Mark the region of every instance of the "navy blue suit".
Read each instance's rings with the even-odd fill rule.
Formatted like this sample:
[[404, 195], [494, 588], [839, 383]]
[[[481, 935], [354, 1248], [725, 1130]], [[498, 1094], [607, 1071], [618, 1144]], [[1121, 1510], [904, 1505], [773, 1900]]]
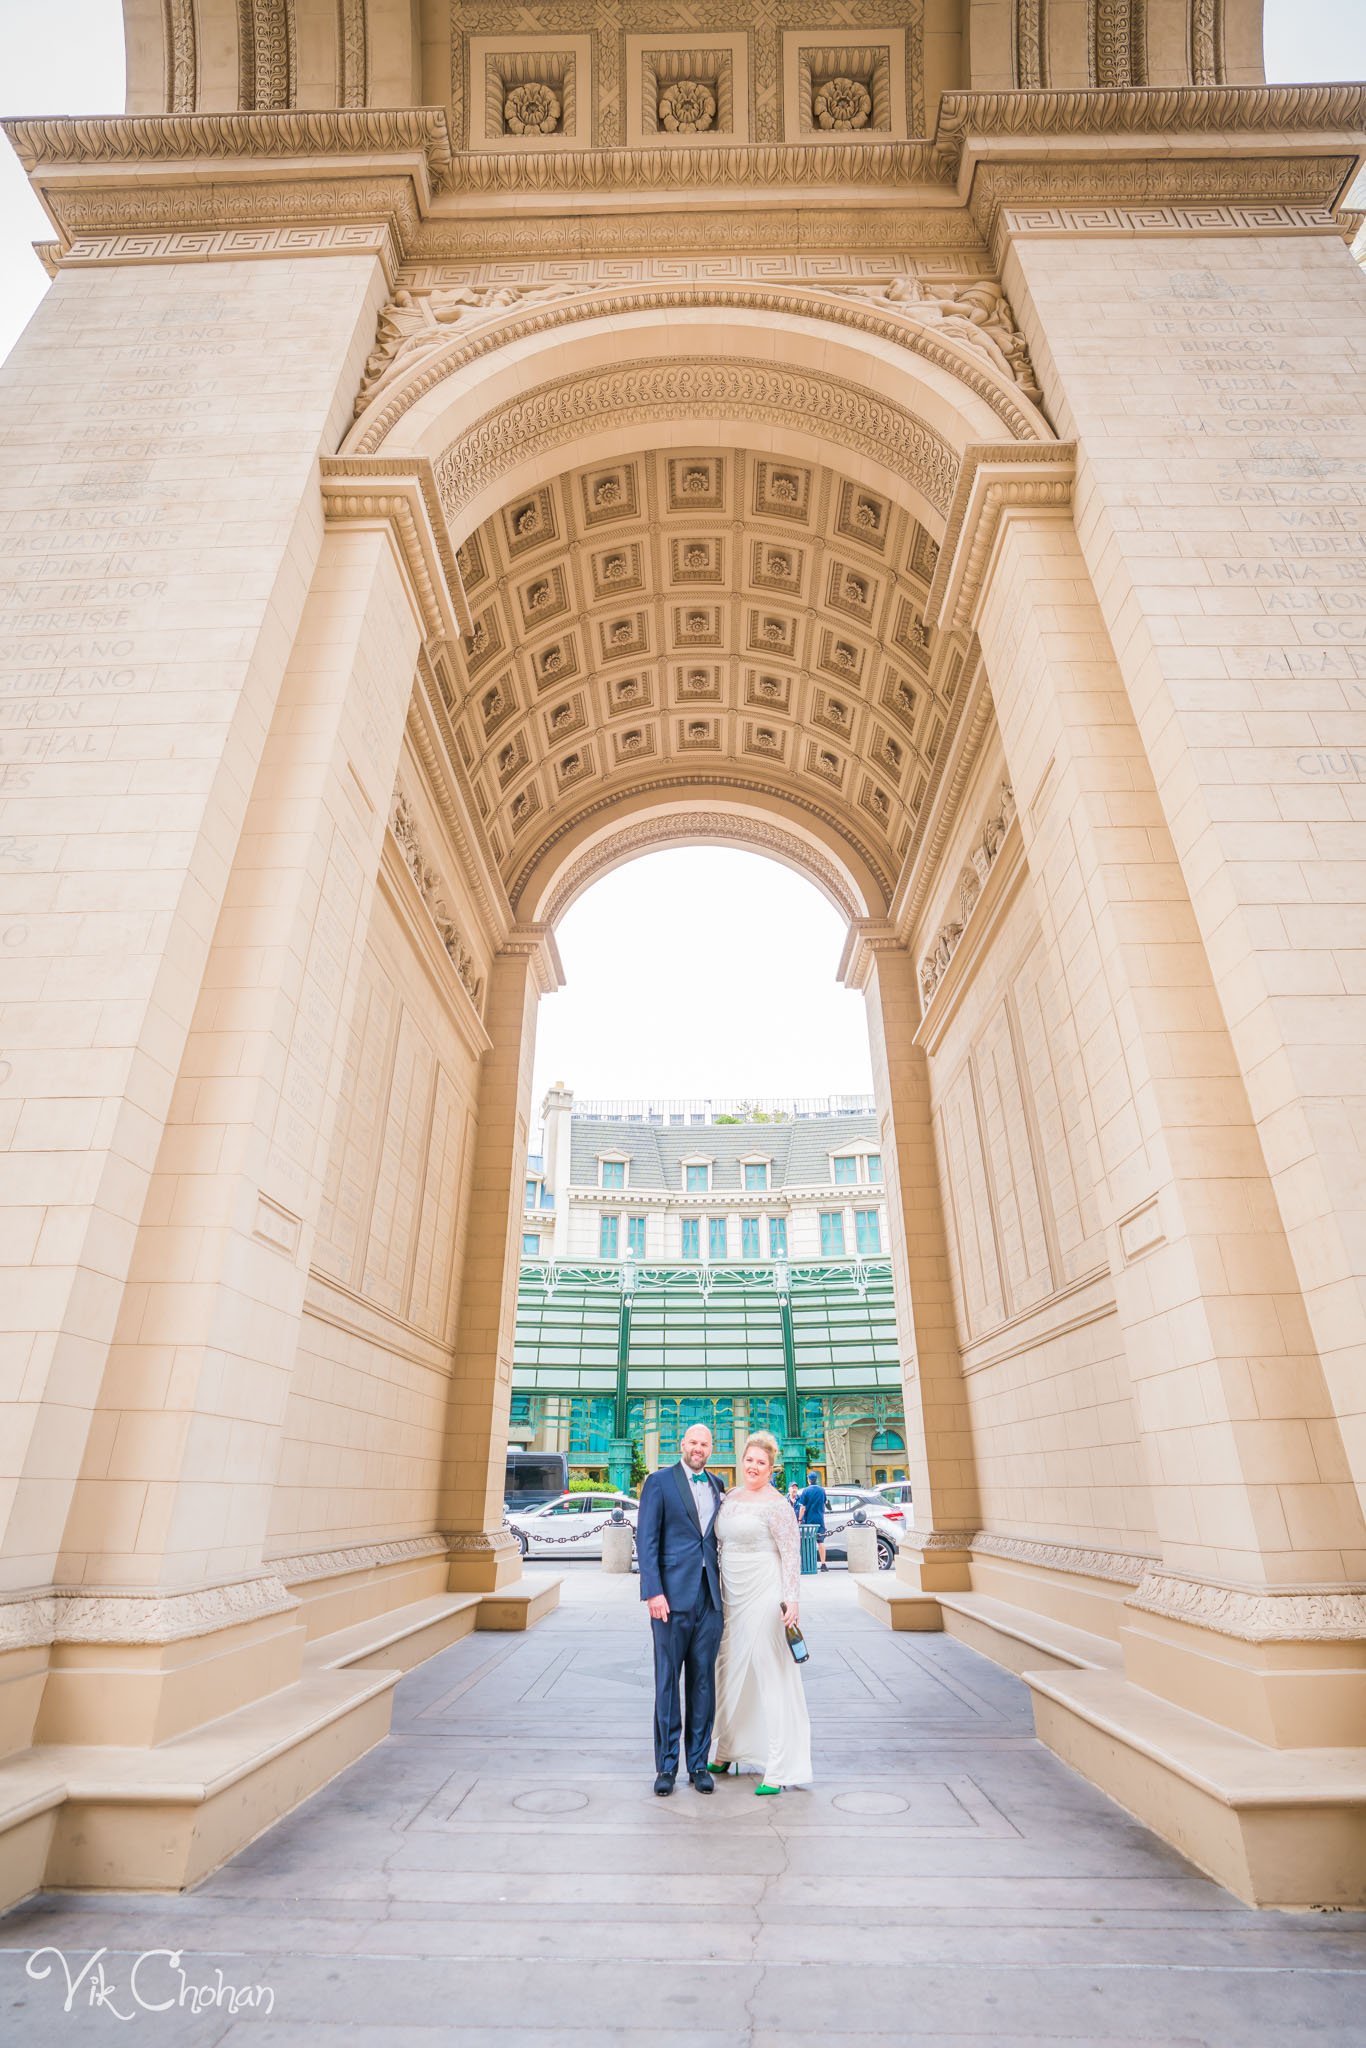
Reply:
[[704, 1534], [692, 1479], [682, 1463], [652, 1473], [642, 1488], [636, 1532], [636, 1548], [643, 1601], [664, 1594], [671, 1610], [667, 1622], [651, 1620], [656, 1695], [654, 1732], [656, 1773], [676, 1775], [683, 1729], [679, 1690], [682, 1678], [686, 1712], [686, 1767], [690, 1776], [707, 1768], [715, 1706], [715, 1664], [722, 1632], [722, 1607], [715, 1524], [722, 1491], [718, 1481], [705, 1474], [714, 1509]]

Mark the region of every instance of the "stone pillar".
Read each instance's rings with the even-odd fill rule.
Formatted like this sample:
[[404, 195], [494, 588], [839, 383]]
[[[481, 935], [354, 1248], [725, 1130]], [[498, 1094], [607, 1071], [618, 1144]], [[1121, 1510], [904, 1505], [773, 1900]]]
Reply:
[[899, 1547], [898, 1574], [926, 1593], [968, 1588], [969, 1543], [980, 1522], [970, 1423], [956, 1331], [939, 1173], [933, 1138], [927, 1061], [915, 1040], [921, 1012], [913, 962], [888, 926], [864, 924], [854, 926], [840, 970], [845, 983], [863, 992], [867, 1008], [875, 1090], [880, 1112], [882, 1153], [898, 1321], [902, 1347], [908, 1468], [913, 1488], [913, 1518]]
[[[1360, 1166], [1366, 1119], [1366, 594], [1361, 571], [1366, 532], [1366, 285], [1338, 230], [1310, 209], [1265, 206], [1251, 235], [1243, 208], [1212, 208], [1187, 235], [1127, 233], [1077, 237], [1066, 213], [1002, 218], [1004, 274], [1061, 432], [1077, 436], [1076, 525], [1205, 949], [1342, 1441], [1337, 1472], [1366, 1501], [1366, 1205]], [[1296, 1540], [1321, 1548], [1302, 1526]]]
[[451, 1590], [491, 1590], [521, 1575], [519, 1546], [503, 1526], [505, 1463], [537, 1003], [543, 994], [563, 985], [558, 955], [548, 926], [516, 928], [495, 959], [489, 979], [484, 1021], [492, 1042], [481, 1067], [478, 1124], [444, 1450], [439, 1517], [451, 1548]]
[[1125, 1642], [1126, 1671], [1140, 1686], [1266, 1742], [1294, 1745], [1358, 1740], [1366, 1709], [1366, 1631], [1349, 1627], [1353, 1583], [1366, 1535], [1230, 1034], [1153, 778], [1070, 517], [1031, 509], [1033, 485], [989, 482], [965, 477], [959, 560], [992, 561], [976, 616], [1045, 935], [1078, 1028], [1079, 1054], [1097, 1133], [1099, 1184], [1117, 1300], [1147, 1454], [1163, 1564], [1135, 1592]]
[[[0, 1436], [0, 1519], [6, 1588], [48, 1587], [58, 1573], [127, 1585], [132, 1558], [163, 1551], [169, 1497], [146, 1482], [184, 1450], [183, 1421], [163, 1408], [179, 1367], [174, 1336], [149, 1313], [138, 1332], [154, 1360], [135, 1388], [110, 1384], [115, 1406], [146, 1409], [136, 1428], [91, 1428], [117, 1318], [128, 1313], [130, 1272], [177, 1086], [193, 1085], [184, 1064], [208, 960], [323, 537], [316, 461], [343, 430], [385, 286], [375, 256], [90, 268], [61, 274], [4, 370], [0, 427], [10, 460], [3, 509], [9, 575], [0, 679], [7, 715], [0, 747], [7, 853], [0, 870], [0, 927], [7, 1001], [5, 1160], [0, 1172], [0, 1297], [14, 1400]], [[219, 1529], [188, 1537], [181, 1586], [205, 1579], [212, 1552], [246, 1565], [251, 1543], [235, 1542], [230, 1511]], [[131, 1570], [134, 1587], [165, 1586], [160, 1566]], [[199, 1220], [182, 1211], [182, 1253]], [[73, 1502], [80, 1473], [91, 1482], [77, 1515]]]
[[[327, 536], [253, 790], [142, 1219], [58, 1571], [59, 1584], [155, 1589], [174, 1611], [204, 1609], [212, 1620], [164, 1679], [142, 1690], [156, 1723], [131, 1725], [123, 1740], [154, 1739], [296, 1677], [298, 1645], [276, 1623], [263, 1642], [242, 1632], [256, 1609], [278, 1610], [280, 1588], [261, 1565], [321, 1185], [330, 1147], [345, 1038], [361, 963], [420, 632], [389, 534], [377, 525]], [[52, 1739], [109, 1739], [109, 1688], [86, 1651], [72, 1672], [57, 1649], [39, 1732]]]

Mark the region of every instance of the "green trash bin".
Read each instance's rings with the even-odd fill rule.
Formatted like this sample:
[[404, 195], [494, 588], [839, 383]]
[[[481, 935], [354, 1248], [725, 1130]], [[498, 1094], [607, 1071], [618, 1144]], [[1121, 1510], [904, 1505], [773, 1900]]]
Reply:
[[800, 1544], [800, 1569], [803, 1576], [817, 1574], [819, 1565], [818, 1540], [814, 1527], [803, 1524], [799, 1526]]

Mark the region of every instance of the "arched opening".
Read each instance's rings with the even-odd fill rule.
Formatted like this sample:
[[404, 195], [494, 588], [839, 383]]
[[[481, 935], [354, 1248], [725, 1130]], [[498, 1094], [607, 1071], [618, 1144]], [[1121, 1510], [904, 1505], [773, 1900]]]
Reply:
[[871, 1407], [888, 1423], [905, 1429], [882, 1146], [863, 1004], [835, 980], [849, 917], [775, 855], [694, 845], [646, 852], [604, 874], [562, 912], [556, 935], [567, 982], [539, 1014], [511, 1389], [517, 1446], [566, 1458], [570, 1485], [635, 1491], [646, 1471], [676, 1459], [680, 1434], [697, 1420], [714, 1432], [713, 1470], [730, 1485], [744, 1436], [758, 1428], [776, 1435], [793, 1478], [826, 1466], [828, 1442], [843, 1484], [870, 1485], [868, 1457], [852, 1456], [844, 1416]]

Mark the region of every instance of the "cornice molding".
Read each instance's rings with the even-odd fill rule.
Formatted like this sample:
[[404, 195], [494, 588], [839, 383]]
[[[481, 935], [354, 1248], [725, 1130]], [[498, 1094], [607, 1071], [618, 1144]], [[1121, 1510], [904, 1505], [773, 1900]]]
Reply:
[[934, 145], [926, 141], [870, 141], [825, 139], [818, 143], [735, 144], [710, 147], [654, 147], [458, 153], [454, 159], [447, 189], [456, 197], [504, 195], [607, 194], [665, 190], [711, 190], [738, 186], [774, 194], [837, 187], [843, 199], [856, 199], [859, 188], [875, 193], [941, 186], [948, 180]]
[[565, 977], [553, 931], [547, 922], [514, 926], [504, 941], [497, 956], [498, 960], [521, 959], [527, 961], [536, 990], [541, 995], [552, 994], [565, 985]]
[[1202, 233], [1327, 233], [1335, 220], [1338, 201], [1361, 160], [1360, 153], [1345, 151], [1335, 139], [1334, 149], [1303, 153], [1242, 154], [1205, 144], [1203, 154], [1062, 153], [1019, 160], [987, 159], [978, 165], [971, 182], [969, 211], [1000, 269], [1010, 241], [1002, 219], [1006, 210], [1045, 223], [1051, 211], [1064, 223], [1075, 212], [1079, 232], [1174, 235]]
[[188, 1591], [168, 1592], [105, 1588], [53, 1588], [0, 1603], [0, 1652], [59, 1643], [168, 1644], [292, 1612], [299, 1604], [273, 1569], [245, 1579]]
[[318, 158], [367, 158], [401, 156], [421, 160], [430, 193], [446, 190], [453, 168], [448, 118], [439, 108], [287, 110], [68, 117], [11, 117], [0, 124], [28, 175], [78, 167], [131, 169], [143, 174], [151, 166], [192, 166], [200, 162], [301, 163], [315, 176]]
[[859, 918], [852, 921], [836, 971], [836, 978], [845, 986], [860, 993], [865, 991], [871, 979], [879, 954], [885, 952], [905, 952], [905, 948], [893, 924], [884, 919]]
[[933, 148], [939, 171], [955, 176], [980, 145], [1036, 141], [1052, 145], [1082, 139], [1177, 137], [1201, 140], [1213, 136], [1234, 145], [1260, 137], [1352, 138], [1366, 132], [1366, 84], [1337, 84], [1100, 88], [1036, 91], [948, 93], [941, 98]]
[[1070, 516], [1075, 459], [1075, 443], [1046, 445], [1010, 444], [973, 444], [964, 451], [925, 612], [926, 623], [944, 630], [972, 631], [984, 586], [988, 562], [1004, 517], [1013, 509]]
[[601, 874], [638, 853], [669, 844], [705, 842], [745, 845], [777, 855], [812, 878], [852, 922], [861, 916], [855, 896], [839, 870], [798, 835], [768, 821], [721, 811], [677, 812], [629, 822], [574, 861], [560, 876], [546, 904], [543, 921], [553, 928], [575, 898]]
[[1305, 1641], [1366, 1641], [1366, 1587], [1276, 1589], [1239, 1587], [1149, 1568], [1125, 1606], [1246, 1642]]
[[450, 914], [445, 877], [428, 859], [412, 806], [400, 781], [392, 799], [380, 876], [390, 881], [392, 897], [399, 911], [412, 911], [415, 896], [425, 914], [403, 917], [420, 957], [425, 956], [447, 1004], [447, 1011], [478, 1059], [492, 1044], [483, 1020], [484, 981]]
[[453, 643], [473, 632], [472, 618], [431, 463], [415, 456], [376, 460], [344, 455], [320, 459], [320, 483], [326, 520], [331, 526], [384, 524], [391, 530], [411, 581], [424, 636], [430, 642]]

